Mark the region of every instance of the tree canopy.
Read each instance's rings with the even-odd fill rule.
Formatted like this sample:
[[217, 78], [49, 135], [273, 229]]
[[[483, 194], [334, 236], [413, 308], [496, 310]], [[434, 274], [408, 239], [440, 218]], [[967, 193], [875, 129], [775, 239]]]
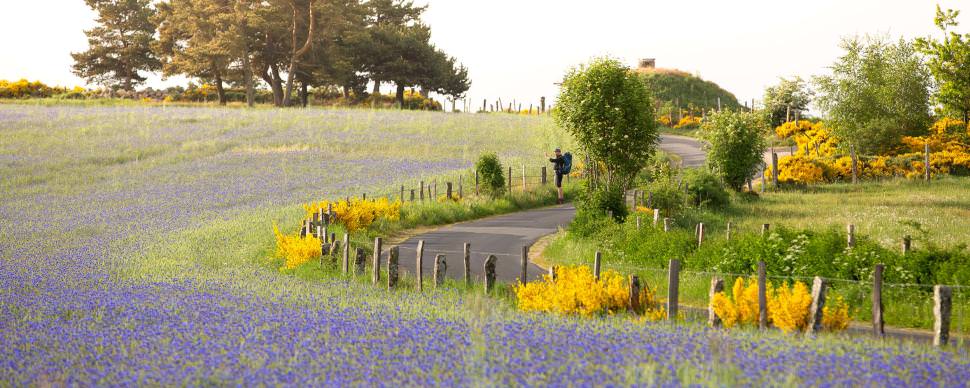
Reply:
[[802, 78], [797, 76], [791, 79], [781, 78], [778, 84], [769, 86], [765, 90], [763, 98], [765, 109], [769, 112], [771, 124], [774, 127], [782, 124], [787, 121], [796, 120], [803, 112], [807, 111], [809, 105], [812, 101], [813, 93]]
[[99, 14], [99, 26], [87, 32], [91, 47], [87, 52], [75, 54], [75, 73], [109, 87], [130, 89], [146, 79], [140, 72], [161, 70], [164, 77], [181, 75], [215, 85], [221, 102], [225, 102], [224, 83], [246, 84], [249, 103], [256, 77], [272, 90], [274, 103], [281, 106], [296, 105], [297, 97], [306, 105], [308, 87], [335, 87], [343, 90], [346, 98], [364, 99], [368, 80], [373, 81], [377, 92], [383, 82], [395, 83], [399, 103], [403, 104], [404, 88], [413, 87], [457, 98], [463, 96], [470, 86], [467, 68], [430, 43], [431, 29], [419, 19], [426, 8], [404, 0], [177, 0], [86, 0]]
[[946, 110], [960, 115], [965, 123], [970, 121], [970, 33], [961, 35], [954, 31], [958, 25], [957, 18], [959, 11], [949, 9], [944, 11], [937, 5], [935, 20], [935, 25], [941, 30], [943, 37], [940, 41], [928, 37], [917, 39], [916, 43], [919, 51], [927, 57], [927, 64], [937, 83], [937, 88], [933, 96], [936, 102], [940, 104]]

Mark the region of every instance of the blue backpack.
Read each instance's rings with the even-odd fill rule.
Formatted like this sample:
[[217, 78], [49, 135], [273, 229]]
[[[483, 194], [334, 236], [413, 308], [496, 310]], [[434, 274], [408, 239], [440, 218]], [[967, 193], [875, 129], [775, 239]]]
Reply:
[[571, 153], [567, 152], [563, 155], [564, 162], [562, 170], [563, 175], [564, 174], [568, 174], [571, 172], [572, 162], [572, 157]]

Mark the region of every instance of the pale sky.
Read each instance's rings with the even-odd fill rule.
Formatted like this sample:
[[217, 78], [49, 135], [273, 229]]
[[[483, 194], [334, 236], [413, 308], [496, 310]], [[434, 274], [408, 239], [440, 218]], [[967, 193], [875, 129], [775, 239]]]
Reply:
[[[761, 97], [764, 87], [777, 81], [777, 77], [799, 75], [805, 78], [822, 73], [840, 54], [838, 44], [841, 37], [866, 34], [885, 34], [894, 38], [939, 35], [933, 23], [935, 5], [962, 10], [960, 32], [970, 32], [970, 0], [840, 0], [636, 1], [604, 0], [593, 1], [485, 0], [426, 0], [429, 8], [423, 19], [432, 26], [433, 42], [468, 66], [473, 84], [468, 97], [479, 107], [483, 99], [537, 103], [540, 95], [555, 99], [557, 82], [568, 68], [587, 61], [594, 56], [610, 55], [634, 67], [640, 57], [657, 58], [657, 67], [672, 67], [701, 75], [735, 94], [742, 102]], [[94, 25], [94, 13], [80, 0], [1, 0], [0, 5], [2, 52], [0, 59], [0, 79], [26, 78], [64, 86], [83, 85], [83, 81], [72, 75], [70, 52], [87, 48], [83, 30]], [[147, 85], [158, 87], [187, 82], [183, 79], [163, 81], [154, 76]]]

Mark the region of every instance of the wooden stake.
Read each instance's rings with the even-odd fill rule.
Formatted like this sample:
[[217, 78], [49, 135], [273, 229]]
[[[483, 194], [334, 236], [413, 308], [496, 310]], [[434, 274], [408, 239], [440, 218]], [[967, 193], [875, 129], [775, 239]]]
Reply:
[[470, 263], [470, 243], [463, 243], [463, 253], [464, 275], [464, 280], [467, 286], [471, 284]]
[[882, 284], [884, 268], [884, 264], [876, 264], [875, 267], [873, 277], [872, 306], [873, 328], [873, 334], [877, 337], [881, 338], [885, 336], [884, 327], [882, 293]]
[[679, 283], [680, 261], [675, 259], [669, 260], [668, 275], [668, 291], [667, 314], [667, 320], [672, 322], [676, 321], [678, 311]]
[[354, 271], [356, 276], [361, 276], [365, 274], [366, 256], [365, 251], [361, 248], [356, 248], [355, 253]]
[[382, 248], [382, 237], [376, 237], [374, 243], [374, 248], [372, 266], [373, 266], [372, 283], [376, 285], [380, 283], [380, 274], [381, 260], [380, 260]]
[[489, 255], [484, 262], [485, 286], [485, 293], [489, 294], [494, 287], [495, 279], [495, 267], [497, 259], [495, 255]]
[[911, 238], [908, 234], [903, 237], [902, 244], [902, 251], [903, 255], [907, 255], [910, 252], [911, 248]]
[[806, 334], [814, 334], [820, 332], [823, 326], [823, 312], [826, 299], [826, 284], [821, 277], [816, 276], [813, 280], [812, 293], [812, 302], [810, 306], [808, 321], [806, 328]]
[[952, 307], [952, 288], [948, 286], [936, 285], [934, 288], [934, 315], [935, 319], [934, 324], [934, 336], [933, 345], [939, 348], [948, 344]]
[[602, 254], [600, 251], [595, 251], [593, 270], [594, 279], [599, 280], [601, 270]]
[[423, 291], [423, 260], [424, 242], [423, 240], [419, 240], [416, 252], [416, 267], [415, 272], [416, 278], [417, 288], [419, 292]]
[[387, 285], [389, 290], [393, 289], [396, 287], [399, 277], [399, 248], [396, 246], [390, 249], [389, 254], [387, 260], [387, 265], [388, 281]]
[[721, 326], [722, 322], [719, 316], [715, 312], [713, 304], [714, 295], [719, 292], [722, 292], [724, 288], [724, 282], [721, 278], [714, 276], [712, 278], [709, 293], [708, 318], [708, 325], [716, 328]]
[[345, 274], [349, 273], [350, 270], [349, 265], [349, 255], [350, 249], [349, 238], [349, 234], [345, 232], [343, 239], [343, 247], [342, 268], [342, 272]]
[[630, 275], [629, 280], [629, 307], [631, 311], [635, 313], [640, 311], [640, 305], [639, 301], [640, 297], [640, 284], [639, 279], [637, 275]]
[[529, 246], [523, 246], [521, 252], [521, 270], [519, 282], [524, 285], [527, 281], [527, 272], [529, 259], [528, 258]]
[[443, 284], [447, 268], [446, 256], [442, 254], [438, 254], [435, 258], [433, 273], [433, 281], [435, 290]]
[[847, 245], [850, 249], [855, 247], [855, 228], [854, 224], [848, 224], [847, 227]]

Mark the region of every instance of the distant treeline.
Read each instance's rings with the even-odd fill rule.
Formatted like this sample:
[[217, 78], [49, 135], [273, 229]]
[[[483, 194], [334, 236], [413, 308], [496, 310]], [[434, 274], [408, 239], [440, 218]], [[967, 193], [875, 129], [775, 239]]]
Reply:
[[[216, 100], [223, 103], [240, 97], [251, 104], [267, 98], [277, 106], [306, 105], [313, 96], [310, 91], [349, 103], [384, 102], [384, 97], [378, 97], [381, 84], [394, 84], [394, 101], [403, 108], [413, 105], [429, 108], [436, 103], [429, 101], [415, 102], [415, 97], [433, 92], [460, 99], [470, 86], [467, 68], [430, 43], [430, 28], [419, 19], [426, 7], [414, 5], [412, 1], [390, 0], [177, 0], [85, 0], [98, 13], [97, 26], [87, 31], [89, 50], [74, 54], [74, 73], [115, 93], [134, 96], [136, 86], [144, 82], [148, 73], [160, 72], [163, 77], [181, 75], [201, 81], [201, 85], [211, 85]], [[191, 88], [180, 93], [169, 92], [167, 97], [174, 99]], [[416, 88], [422, 93], [404, 93], [408, 88]]]

